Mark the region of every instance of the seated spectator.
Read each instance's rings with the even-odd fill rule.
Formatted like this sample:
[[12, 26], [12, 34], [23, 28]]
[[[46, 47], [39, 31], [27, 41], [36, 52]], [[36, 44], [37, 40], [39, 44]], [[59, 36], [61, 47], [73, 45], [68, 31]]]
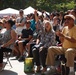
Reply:
[[26, 28], [22, 30], [22, 33], [18, 38], [15, 45], [14, 50], [17, 52], [19, 60], [18, 58], [18, 60], [21, 61], [24, 59], [23, 54], [24, 53], [26, 44], [32, 39], [33, 32], [31, 28], [30, 27], [30, 21], [28, 19], [26, 22]]
[[28, 52], [28, 57], [32, 57], [32, 48], [36, 43], [37, 38], [39, 38], [39, 36], [40, 36], [42, 31], [39, 27], [37, 23], [35, 26], [36, 26], [36, 29], [33, 33], [33, 38], [27, 43], [25, 47], [27, 48]]
[[32, 55], [32, 46], [36, 44], [37, 37], [38, 39], [42, 33], [44, 29], [43, 28], [43, 24], [41, 20], [40, 18], [39, 20], [39, 17], [37, 13], [37, 11], [34, 12], [36, 23], [35, 27], [36, 29], [33, 33], [33, 37], [26, 45], [26, 47], [28, 51], [28, 56], [31, 57]]
[[75, 75], [74, 72], [74, 60], [76, 53], [76, 32], [75, 34], [76, 30], [76, 26], [74, 24], [75, 17], [73, 15], [69, 14], [70, 15], [65, 15], [64, 18], [65, 18], [65, 22], [67, 26], [64, 27], [62, 31], [63, 32], [58, 32], [56, 33], [60, 38], [62, 42], [62, 47], [55, 46], [51, 46], [48, 48], [47, 59], [46, 61], [47, 65], [51, 66], [51, 68], [49, 72], [46, 73], [51, 73], [49, 74], [56, 72], [55, 66], [54, 61], [55, 63], [55, 55], [57, 55], [64, 54], [67, 61], [66, 62], [66, 71], [67, 73], [69, 67], [69, 74], [64, 74], [67, 75]]
[[[37, 39], [36, 44], [32, 47], [32, 51], [35, 64], [36, 62], [37, 70], [36, 69], [37, 72], [40, 71], [40, 66], [42, 64], [43, 70], [42, 68], [42, 72], [45, 72], [47, 69], [45, 62], [46, 62], [47, 51], [48, 47], [56, 44], [55, 39], [55, 33], [52, 29], [52, 26], [51, 26], [49, 21], [45, 21], [45, 27], [44, 32], [42, 32], [41, 36]], [[41, 63], [40, 65], [40, 60], [41, 58]]]
[[15, 40], [16, 40], [16, 34], [14, 30], [12, 30], [12, 25], [13, 27], [14, 23], [12, 20], [8, 20], [8, 22], [7, 20], [5, 24], [6, 30], [4, 34], [3, 33], [3, 38], [1, 39], [0, 40], [2, 40], [0, 47], [0, 71], [4, 68], [3, 59], [3, 52], [12, 52]]

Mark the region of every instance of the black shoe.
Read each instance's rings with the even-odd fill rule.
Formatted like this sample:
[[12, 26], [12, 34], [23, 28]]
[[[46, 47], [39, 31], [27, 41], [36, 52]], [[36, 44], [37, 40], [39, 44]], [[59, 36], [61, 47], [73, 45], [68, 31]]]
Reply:
[[16, 56], [16, 59], [19, 59], [20, 56]]
[[20, 62], [25, 60], [25, 57], [23, 56], [19, 56], [21, 57], [17, 60], [19, 61], [20, 61]]

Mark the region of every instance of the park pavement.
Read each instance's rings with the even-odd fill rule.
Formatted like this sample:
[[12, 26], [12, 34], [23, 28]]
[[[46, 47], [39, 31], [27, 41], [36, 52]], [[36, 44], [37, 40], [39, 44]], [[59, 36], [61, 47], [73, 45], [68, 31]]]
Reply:
[[[24, 70], [24, 62], [19, 62], [19, 61], [14, 58], [16, 57], [12, 57], [10, 58], [10, 62], [12, 66], [12, 68], [9, 63], [7, 63], [3, 71], [0, 72], [0, 75], [42, 75], [39, 73], [25, 73]], [[6, 62], [6, 59], [4, 59], [4, 62]], [[76, 74], [75, 73], [75, 75], [76, 75]]]
[[[24, 71], [24, 62], [19, 62], [19, 61], [14, 58], [16, 57], [12, 57], [10, 58], [10, 62], [12, 66], [12, 68], [9, 63], [7, 63], [3, 71], [0, 72], [0, 75], [39, 75], [41, 74], [31, 73], [26, 74]], [[6, 62], [6, 59], [4, 59], [4, 62]]]

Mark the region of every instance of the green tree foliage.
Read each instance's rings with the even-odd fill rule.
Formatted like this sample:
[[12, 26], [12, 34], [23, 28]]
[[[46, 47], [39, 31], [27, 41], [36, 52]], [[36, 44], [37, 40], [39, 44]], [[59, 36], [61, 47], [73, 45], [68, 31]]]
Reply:
[[45, 10], [50, 12], [51, 11], [56, 10], [60, 11], [61, 10], [66, 11], [67, 9], [71, 9], [75, 7], [76, 7], [76, 0], [0, 0], [0, 10], [3, 9], [10, 7], [13, 8], [18, 9], [22, 9], [20, 8], [24, 9], [28, 7], [29, 6], [31, 6], [36, 9], [41, 10]]

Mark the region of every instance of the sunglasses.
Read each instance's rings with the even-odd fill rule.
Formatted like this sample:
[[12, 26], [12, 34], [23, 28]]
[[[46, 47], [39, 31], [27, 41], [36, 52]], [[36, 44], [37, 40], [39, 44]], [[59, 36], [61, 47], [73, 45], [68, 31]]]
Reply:
[[71, 18], [67, 18], [64, 20], [74, 20]]
[[30, 22], [26, 22], [26, 24], [30, 24]]
[[23, 14], [23, 12], [18, 12], [21, 14]]

